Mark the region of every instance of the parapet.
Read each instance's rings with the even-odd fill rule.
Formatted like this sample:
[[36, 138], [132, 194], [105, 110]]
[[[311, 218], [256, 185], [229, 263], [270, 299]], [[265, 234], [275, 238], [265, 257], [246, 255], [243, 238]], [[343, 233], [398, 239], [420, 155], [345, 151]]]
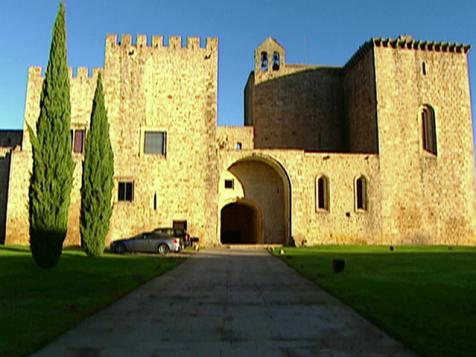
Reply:
[[[98, 73], [102, 71], [102, 68], [93, 68], [92, 71], [87, 67], [78, 67], [75, 69], [69, 66], [68, 70], [70, 79], [90, 79], [97, 78]], [[41, 66], [30, 66], [28, 72], [30, 77], [39, 77], [44, 78], [45, 72]]]
[[433, 51], [440, 52], [466, 53], [470, 50], [470, 45], [465, 44], [442, 42], [424, 41], [414, 40], [411, 36], [407, 35], [400, 35], [397, 39], [387, 38], [372, 38], [371, 41], [375, 46], [380, 47], [388, 47], [395, 48]]
[[44, 77], [43, 68], [40, 66], [30, 66], [28, 69], [28, 76], [31, 77]]
[[183, 46], [182, 37], [180, 36], [168, 36], [168, 44], [164, 44], [164, 36], [155, 35], [148, 38], [147, 35], [137, 35], [134, 42], [133, 36], [129, 34], [123, 34], [118, 42], [118, 36], [115, 34], [108, 34], [106, 37], [106, 48], [119, 47], [128, 47], [132, 46], [138, 48], [158, 48], [181, 49], [197, 50], [202, 49], [216, 51], [218, 47], [218, 39], [215, 37], [207, 37], [204, 42], [204, 46], [202, 47], [199, 37], [186, 37], [185, 46]]
[[443, 42], [421, 41], [413, 39], [411, 35], [400, 35], [397, 39], [389, 38], [372, 38], [364, 43], [344, 66], [345, 70], [351, 67], [373, 46], [378, 47], [387, 47], [396, 49], [419, 50], [441, 52], [462, 53], [467, 54], [471, 45], [465, 44]]

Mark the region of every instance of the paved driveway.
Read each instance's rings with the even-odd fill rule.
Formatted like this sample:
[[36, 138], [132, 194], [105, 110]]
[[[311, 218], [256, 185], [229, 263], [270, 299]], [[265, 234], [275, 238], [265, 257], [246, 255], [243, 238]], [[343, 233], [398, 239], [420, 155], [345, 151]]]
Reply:
[[260, 249], [235, 249], [205, 250], [193, 256], [174, 270], [148, 283], [106, 309], [87, 319], [39, 352], [38, 356], [171, 356], [177, 355], [218, 356], [358, 356], [400, 356], [411, 355], [410, 351], [310, 282], [301, 277], [279, 260]]

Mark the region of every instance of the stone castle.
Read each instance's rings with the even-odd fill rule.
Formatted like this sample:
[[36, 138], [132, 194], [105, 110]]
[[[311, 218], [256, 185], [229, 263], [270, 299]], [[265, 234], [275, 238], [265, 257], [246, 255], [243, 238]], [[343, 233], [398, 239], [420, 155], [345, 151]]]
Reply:
[[[88, 69], [79, 67], [71, 77], [72, 118], [71, 125], [72, 150], [76, 165], [66, 244], [79, 245], [79, 204], [84, 140], [87, 135], [97, 73], [102, 70], [115, 165], [113, 212], [108, 239], [113, 240], [162, 226], [185, 227], [205, 245], [241, 243], [254, 244], [475, 244], [474, 172], [472, 124], [467, 56], [469, 45], [419, 41], [403, 35], [396, 39], [374, 38], [363, 44], [343, 67], [287, 64], [285, 48], [269, 37], [254, 51], [255, 67], [250, 74], [244, 90], [245, 119], [243, 127], [217, 126], [217, 84], [218, 40], [208, 37], [203, 45], [198, 37], [187, 38], [184, 46], [181, 37], [170, 37], [166, 45], [162, 36], [138, 36], [134, 41], [130, 35], [107, 35], [104, 68], [88, 73]], [[28, 184], [32, 164], [31, 145], [26, 123], [34, 127], [39, 114], [39, 99], [43, 79], [41, 68], [29, 68], [24, 131], [0, 131], [0, 242], [28, 244]]]

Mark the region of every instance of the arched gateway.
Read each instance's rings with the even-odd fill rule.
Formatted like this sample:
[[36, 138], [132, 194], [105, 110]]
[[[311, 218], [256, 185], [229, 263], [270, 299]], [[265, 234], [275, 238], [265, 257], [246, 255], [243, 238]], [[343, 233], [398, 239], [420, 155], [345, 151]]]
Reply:
[[255, 155], [236, 161], [225, 171], [220, 182], [220, 240], [222, 244], [289, 244], [291, 228], [291, 208], [290, 181], [283, 167], [276, 161], [268, 157]]

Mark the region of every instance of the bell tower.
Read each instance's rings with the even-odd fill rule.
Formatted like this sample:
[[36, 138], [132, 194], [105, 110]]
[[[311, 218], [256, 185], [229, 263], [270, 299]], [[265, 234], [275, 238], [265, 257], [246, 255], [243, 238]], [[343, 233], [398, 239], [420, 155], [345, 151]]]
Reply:
[[258, 83], [263, 80], [273, 78], [282, 74], [282, 71], [285, 66], [285, 51], [284, 47], [271, 37], [267, 37], [255, 50], [254, 58], [255, 62], [255, 82]]

